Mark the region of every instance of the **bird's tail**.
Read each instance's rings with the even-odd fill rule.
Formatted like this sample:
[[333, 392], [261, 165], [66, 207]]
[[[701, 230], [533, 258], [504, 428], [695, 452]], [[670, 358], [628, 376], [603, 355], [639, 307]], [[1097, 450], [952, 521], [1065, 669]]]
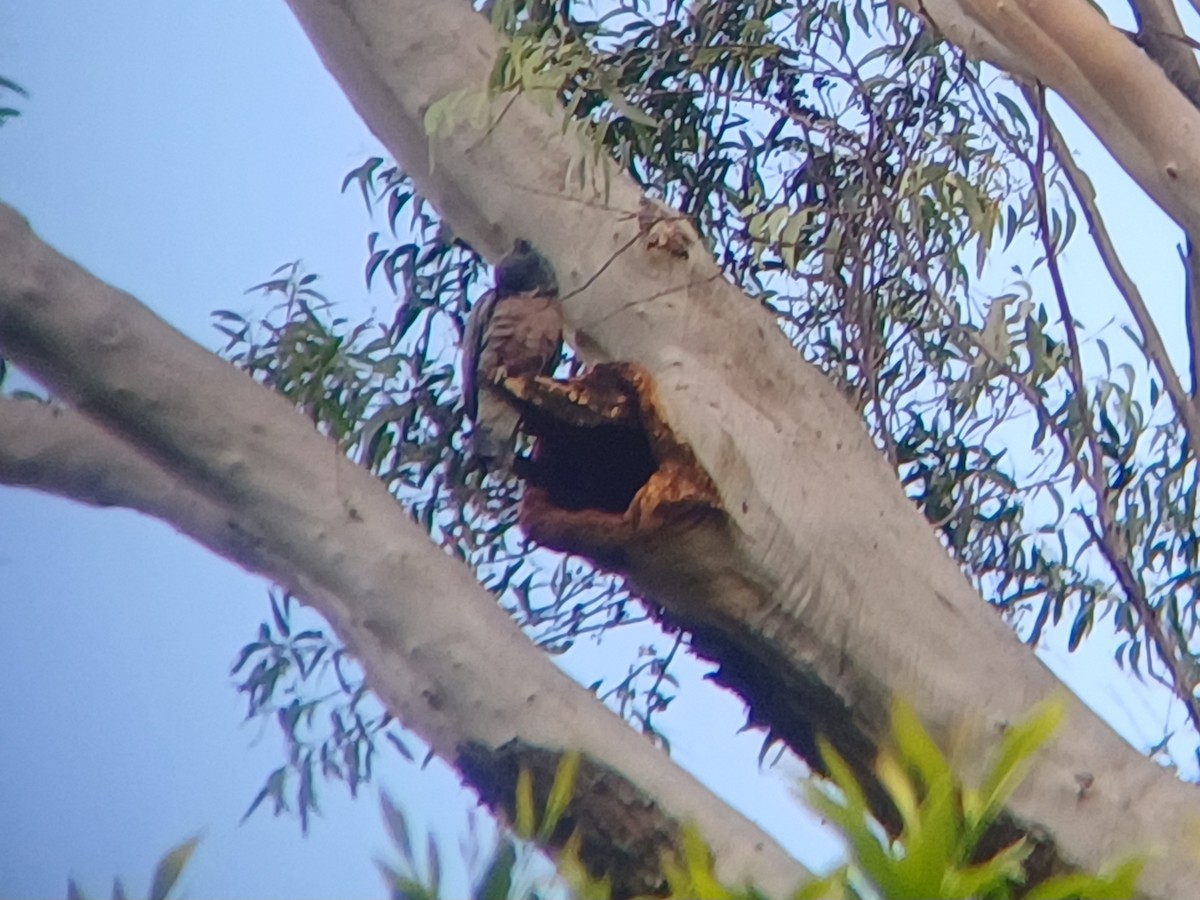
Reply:
[[495, 406], [488, 404], [487, 414], [480, 416], [472, 433], [471, 444], [473, 453], [491, 466], [510, 467], [515, 454], [514, 444], [516, 435], [520, 422], [520, 413], [507, 405]]

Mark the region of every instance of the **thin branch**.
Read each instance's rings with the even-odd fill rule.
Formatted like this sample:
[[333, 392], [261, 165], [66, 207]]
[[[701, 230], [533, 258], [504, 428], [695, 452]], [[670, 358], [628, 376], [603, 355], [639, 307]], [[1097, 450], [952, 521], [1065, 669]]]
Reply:
[[[1144, 587], [1126, 558], [1116, 550], [1116, 524], [1108, 481], [1103, 468], [1103, 457], [1089, 407], [1082, 368], [1082, 358], [1077, 330], [1061, 275], [1050, 229], [1044, 172], [1045, 155], [1049, 139], [1044, 86], [1038, 85], [1033, 100], [1039, 123], [1036, 157], [1031, 166], [1037, 202], [1038, 229], [1070, 351], [1069, 366], [1080, 427], [1083, 431], [1091, 460], [1088, 483], [1096, 499], [1096, 512], [1101, 529], [1092, 529], [1101, 552], [1137, 613], [1146, 632], [1171, 675], [1172, 691], [1186, 709], [1194, 727], [1200, 731], [1200, 702], [1192, 695], [1193, 684], [1175, 642], [1164, 629], [1145, 592]], [[1091, 528], [1091, 523], [1083, 515], [1082, 520]]]
[[[1190, 447], [1200, 447], [1200, 412], [1194, 407], [1173, 366], [1160, 332], [1139, 289], [1122, 263], [1097, 205], [1095, 190], [1089, 177], [1075, 161], [1061, 134], [1047, 111], [1043, 110], [1044, 124], [1054, 156], [1072, 188], [1100, 256], [1114, 284], [1125, 301], [1141, 334], [1145, 353], [1158, 372], [1188, 435]], [[1022, 89], [1032, 109], [1042, 109], [1029, 88]]]
[[[1196, 244], [1189, 233], [1185, 239], [1186, 249], [1180, 251], [1181, 261], [1184, 267], [1185, 279], [1185, 319], [1189, 350], [1192, 403], [1187, 406], [1193, 418], [1197, 417], [1200, 401], [1200, 256], [1196, 251]], [[1189, 427], [1190, 447], [1196, 447], [1194, 431]]]
[[1037, 202], [1036, 207], [1038, 229], [1069, 349], [1068, 369], [1074, 386], [1074, 398], [1081, 426], [1084, 430], [1091, 462], [1088, 479], [1097, 495], [1098, 506], [1108, 506], [1107, 485], [1103, 478], [1102, 455], [1095, 432], [1090, 423], [1090, 411], [1087, 400], [1085, 380], [1082, 369], [1082, 355], [1076, 326], [1058, 264], [1057, 251], [1053, 244], [1049, 218], [1044, 173], [1047, 139], [1044, 125], [1046, 113], [1044, 87], [1038, 85], [1033, 103], [1040, 125], [1035, 158], [1030, 164]]

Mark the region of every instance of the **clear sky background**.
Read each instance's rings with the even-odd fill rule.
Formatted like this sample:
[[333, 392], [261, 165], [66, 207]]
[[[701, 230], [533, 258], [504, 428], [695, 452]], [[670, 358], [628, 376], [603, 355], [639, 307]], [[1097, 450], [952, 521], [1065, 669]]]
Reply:
[[[332, 784], [322, 791], [323, 816], [303, 840], [297, 823], [260, 813], [242, 826], [237, 821], [283, 753], [276, 731], [246, 723], [227, 668], [267, 613], [266, 585], [151, 520], [125, 512], [87, 509], [34, 493], [0, 489], [0, 898], [62, 896], [70, 874], [91, 894], [106, 893], [115, 874], [136, 894], [145, 892], [153, 863], [165, 850], [199, 830], [206, 837], [183, 881], [189, 897], [368, 897], [384, 893], [371, 859], [387, 852], [373, 789], [352, 803]], [[108, 282], [132, 293], [201, 344], [219, 346], [208, 312], [218, 307], [253, 312], [258, 301], [244, 292], [279, 265], [300, 258], [352, 317], [391, 308], [392, 297], [364, 292], [362, 269], [369, 223], [358, 195], [338, 193], [343, 174], [382, 150], [349, 108], [280, 0], [220, 0], [99, 4], [77, 0], [16, 0], [0, 6], [0, 73], [29, 89], [23, 116], [0, 129], [0, 197], [26, 215], [43, 238]], [[663, 723], [678, 759], [777, 834], [810, 865], [828, 860], [832, 849], [788, 796], [792, 770], [757, 773], [758, 736], [732, 734], [741, 723], [739, 703], [705, 686], [689, 686]], [[1098, 152], [1082, 155], [1120, 232], [1122, 248], [1162, 319], [1177, 359], [1183, 359], [1176, 230]], [[1079, 658], [1048, 646], [1045, 657], [1084, 696], [1141, 748], [1157, 742], [1170, 723], [1163, 698], [1131, 688], [1104, 662], [1112, 649], [1099, 641]], [[380, 780], [419, 824], [432, 823], [444, 839], [443, 858], [452, 865], [465, 806], [452, 775], [434, 766], [423, 772], [393, 755], [380, 769]], [[565, 665], [588, 679], [622, 671], [642, 635], [625, 634], [568, 655]], [[1096, 269], [1097, 261], [1078, 238], [1066, 264], [1076, 275]], [[1095, 315], [1109, 316], [1105, 286], [1097, 286]]]

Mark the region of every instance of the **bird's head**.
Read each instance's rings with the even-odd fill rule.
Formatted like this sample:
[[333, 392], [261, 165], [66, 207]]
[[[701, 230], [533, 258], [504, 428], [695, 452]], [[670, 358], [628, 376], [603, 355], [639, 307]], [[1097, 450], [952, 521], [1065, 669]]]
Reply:
[[499, 296], [533, 292], [546, 293], [558, 293], [556, 274], [551, 263], [526, 240], [518, 239], [514, 244], [513, 250], [499, 261], [495, 271], [496, 291]]

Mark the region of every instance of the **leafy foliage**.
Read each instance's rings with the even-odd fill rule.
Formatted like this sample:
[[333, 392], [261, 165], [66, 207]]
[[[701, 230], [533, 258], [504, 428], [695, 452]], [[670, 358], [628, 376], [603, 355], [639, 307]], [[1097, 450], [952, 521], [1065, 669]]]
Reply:
[[[893, 713], [894, 753], [882, 753], [876, 763], [878, 777], [902, 815], [903, 831], [891, 841], [870, 814], [864, 792], [846, 764], [827, 743], [821, 749], [830, 772], [830, 785], [809, 784], [806, 801], [836, 827], [850, 846], [851, 863], [801, 892], [802, 897], [858, 897], [865, 893], [895, 900], [930, 897], [998, 900], [1016, 896], [1025, 879], [1023, 864], [1032, 850], [1025, 837], [981, 860], [979, 848], [988, 830], [1022, 779], [1036, 751], [1047, 741], [1064, 716], [1061, 702], [1050, 702], [1033, 711], [1026, 720], [1008, 728], [993, 763], [977, 787], [964, 786], [909, 707], [897, 703]], [[1101, 877], [1079, 873], [1051, 877], [1020, 895], [1051, 900], [1134, 896], [1142, 861], [1132, 858]]]
[[[572, 836], [557, 855], [558, 879], [554, 875], [554, 868], [538, 849], [556, 829], [569, 804], [580, 762], [579, 754], [568, 753], [560, 760], [542, 815], [538, 814], [533, 794], [532, 777], [527, 769], [519, 773], [516, 794], [515, 821], [511, 827], [501, 827], [487, 859], [481, 860], [479, 835], [472, 817], [470, 831], [462, 846], [468, 869], [475, 872], [470, 897], [474, 900], [530, 900], [547, 895], [557, 881], [582, 900], [607, 900], [610, 894], [607, 882], [590, 879], [578, 857], [578, 836]], [[425, 863], [419, 862], [414, 853], [410, 827], [404, 813], [384, 794], [382, 801], [384, 816], [392, 841], [400, 856], [399, 867], [381, 861], [377, 864], [394, 900], [435, 900], [439, 896], [442, 872], [441, 852], [433, 835], [427, 837]]]
[[376, 738], [383, 737], [409, 762], [415, 758], [407, 740], [399, 732], [392, 719], [365, 686], [361, 672], [342, 647], [328, 637], [322, 628], [295, 629], [293, 625], [294, 607], [290, 596], [271, 592], [272, 624], [262, 623], [257, 640], [243, 647], [231, 671], [240, 678], [237, 686], [248, 702], [247, 718], [271, 717], [284, 737], [288, 752], [287, 762], [270, 774], [243, 816], [243, 822], [269, 799], [275, 816], [292, 810], [289, 796], [293, 797], [302, 830], [307, 833], [312, 813], [320, 813], [318, 776], [343, 783], [354, 797], [361, 785], [370, 781], [377, 752]]

